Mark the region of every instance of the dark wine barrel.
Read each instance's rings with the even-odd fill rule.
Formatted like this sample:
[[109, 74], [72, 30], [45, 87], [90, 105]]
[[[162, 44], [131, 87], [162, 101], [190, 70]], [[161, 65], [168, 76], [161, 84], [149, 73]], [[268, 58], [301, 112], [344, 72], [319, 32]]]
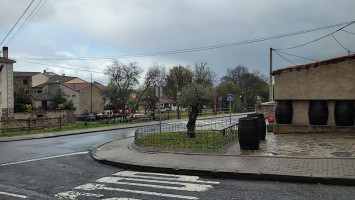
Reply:
[[292, 124], [293, 111], [292, 102], [293, 101], [285, 100], [281, 100], [277, 101], [275, 112], [276, 123], [281, 124]]
[[248, 114], [247, 117], [257, 117], [258, 119], [259, 132], [260, 140], [265, 140], [266, 134], [266, 124], [264, 114], [260, 114], [255, 113], [251, 114]]
[[308, 114], [309, 120], [310, 125], [327, 125], [328, 117], [328, 110], [327, 101], [323, 100], [311, 100], [309, 104]]
[[335, 102], [334, 115], [336, 126], [354, 126], [354, 116], [355, 114], [354, 101], [350, 100], [340, 100]]
[[260, 141], [258, 118], [254, 117], [245, 117], [239, 119], [238, 131], [238, 135], [240, 147], [243, 150], [257, 150], [259, 149]]

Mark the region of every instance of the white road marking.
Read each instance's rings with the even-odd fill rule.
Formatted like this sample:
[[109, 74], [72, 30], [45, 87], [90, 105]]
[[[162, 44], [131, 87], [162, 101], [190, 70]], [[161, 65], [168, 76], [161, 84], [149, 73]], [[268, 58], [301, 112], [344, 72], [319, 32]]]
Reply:
[[[105, 177], [95, 180], [99, 183], [88, 183], [74, 188], [74, 190], [94, 191], [101, 190], [116, 192], [122, 192], [155, 196], [172, 198], [187, 199], [198, 199], [198, 197], [181, 195], [175, 194], [163, 193], [144, 190], [125, 189], [116, 187], [118, 185], [133, 186], [173, 190], [193, 192], [202, 192], [212, 188], [212, 184], [219, 184], [219, 182], [211, 181], [207, 181], [199, 180], [198, 176], [177, 175], [171, 174], [156, 173], [142, 172], [126, 171], [122, 171], [117, 173], [113, 174], [115, 176], [109, 177]], [[67, 199], [76, 200], [78, 196], [85, 196], [85, 195], [93, 197], [102, 197], [103, 195], [99, 196], [91, 193], [67, 191], [68, 192], [57, 193], [56, 197]], [[101, 200], [130, 200], [130, 198], [116, 197], [112, 197]], [[105, 183], [111, 186], [104, 185]]]
[[4, 195], [10, 196], [26, 199], [27, 197], [27, 196], [15, 194], [11, 193], [5, 192], [0, 191], [0, 196], [1, 194]]
[[142, 172], [126, 171], [123, 171], [116, 173], [113, 175], [120, 176], [136, 178], [140, 178], [144, 179], [145, 178], [149, 180], [152, 179], [160, 180], [175, 181], [185, 181], [197, 183], [210, 184], [218, 184], [221, 182], [209, 181], [205, 181], [197, 180], [200, 178], [197, 176], [177, 175], [171, 174], [156, 173]]
[[[111, 177], [103, 177], [105, 178], [98, 179], [97, 182], [104, 183], [109, 183], [123, 185], [128, 185], [139, 186], [156, 188], [165, 189], [177, 190], [188, 191], [200, 192], [205, 191], [213, 187], [210, 185], [205, 185], [190, 183], [177, 182], [167, 181], [152, 180], [144, 179], [129, 178]], [[171, 184], [178, 185], [182, 185], [182, 187], [178, 187], [163, 185], [159, 185], [149, 184], [139, 183], [125, 182], [125, 180], [129, 181], [133, 181], [155, 183]]]
[[62, 199], [77, 200], [78, 195], [79, 196], [96, 197], [102, 197], [105, 195], [99, 194], [88, 193], [84, 193], [73, 191], [66, 191], [68, 192], [64, 192], [56, 194], [55, 197], [59, 198], [57, 199]]
[[89, 183], [81, 186], [76, 187], [75, 189], [80, 189], [88, 191], [97, 190], [101, 190], [116, 191], [123, 192], [140, 194], [151, 195], [157, 196], [174, 198], [187, 199], [198, 199], [197, 197], [187, 196], [172, 194], [160, 193], [156, 192], [142, 191], [138, 190], [134, 190], [118, 188], [107, 187], [107, 186], [100, 184], [93, 184]]
[[0, 167], [3, 166], [15, 165], [18, 164], [31, 162], [36, 161], [51, 159], [56, 158], [70, 156], [75, 155], [86, 154], [90, 152], [86, 151], [84, 152], [79, 152], [67, 154], [58, 155], [54, 156], [45, 157], [33, 159], [21, 161], [15, 162], [10, 163], [0, 164]]
[[101, 200], [139, 200], [141, 199], [127, 198], [106, 198], [104, 199]]

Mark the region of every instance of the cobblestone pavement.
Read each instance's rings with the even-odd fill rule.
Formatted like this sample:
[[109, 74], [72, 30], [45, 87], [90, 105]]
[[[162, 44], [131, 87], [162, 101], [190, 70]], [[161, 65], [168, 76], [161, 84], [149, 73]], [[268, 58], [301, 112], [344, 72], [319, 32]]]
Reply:
[[227, 150], [225, 154], [228, 155], [268, 156], [283, 157], [298, 157], [325, 158], [355, 158], [355, 134], [347, 133], [325, 134], [279, 134], [267, 133], [266, 140], [260, 142], [260, 150], [256, 151], [241, 151], [239, 145], [238, 141], [234, 142]]

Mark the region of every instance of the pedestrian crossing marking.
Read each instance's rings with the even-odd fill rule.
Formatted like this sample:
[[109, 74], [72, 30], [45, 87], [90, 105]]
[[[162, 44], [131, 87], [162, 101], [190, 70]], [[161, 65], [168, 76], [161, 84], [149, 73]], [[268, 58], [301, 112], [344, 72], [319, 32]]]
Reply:
[[197, 197], [180, 195], [163, 193], [158, 192], [154, 192], [139, 190], [124, 189], [120, 188], [107, 187], [106, 185], [100, 184], [94, 184], [90, 183], [80, 186], [76, 187], [75, 189], [80, 189], [89, 191], [96, 190], [100, 190], [115, 191], [131, 193], [141, 194], [158, 196], [165, 197], [175, 198], [184, 199], [192, 199], [190, 200], [198, 199]]
[[93, 197], [102, 197], [105, 195], [99, 194], [88, 193], [84, 193], [73, 191], [66, 191], [68, 192], [64, 192], [56, 194], [55, 197], [57, 197], [59, 199], [68, 199], [73, 200], [78, 199], [76, 198], [80, 196]]
[[[104, 183], [109, 183], [121, 185], [128, 185], [137, 186], [150, 187], [164, 189], [178, 190], [189, 191], [193, 191], [198, 192], [205, 191], [213, 187], [210, 185], [204, 185], [192, 183], [185, 183], [179, 182], [165, 181], [151, 180], [143, 179], [129, 178], [109, 177], [105, 177], [98, 180], [97, 181], [97, 182]], [[149, 184], [139, 183], [125, 182], [124, 180], [134, 181], [139, 182], [146, 182], [155, 183], [170, 184], [181, 185], [181, 187], [176, 187], [163, 185], [159, 185]]]
[[218, 184], [221, 182], [209, 181], [205, 181], [197, 180], [200, 178], [197, 176], [177, 175], [172, 174], [154, 173], [144, 172], [126, 171], [123, 171], [113, 174], [117, 176], [132, 177], [143, 178], [152, 179], [156, 179], [172, 181], [185, 181], [198, 183], [213, 184]]
[[[200, 199], [197, 197], [184, 194], [182, 195], [174, 193], [164, 192], [149, 191], [149, 189], [163, 189], [166, 191], [170, 191], [203, 192], [213, 188], [213, 185], [219, 184], [219, 182], [213, 181], [207, 181], [199, 180], [198, 176], [179, 175], [158, 173], [128, 171], [122, 171], [112, 174], [112, 176], [100, 178], [96, 180], [96, 183], [88, 183], [75, 187], [73, 191], [62, 192], [55, 195], [58, 199], [65, 199], [76, 200], [81, 198], [85, 199], [85, 197], [96, 198], [101, 198], [101, 200], [137, 200], [133, 198], [119, 197], [110, 197], [104, 198], [104, 195], [98, 193], [105, 191], [119, 192], [131, 194], [135, 194], [170, 198], [185, 199]], [[130, 189], [115, 187], [120, 185], [125, 186], [133, 186], [128, 188]], [[131, 189], [137, 186], [137, 187], [141, 188], [137, 190]]]

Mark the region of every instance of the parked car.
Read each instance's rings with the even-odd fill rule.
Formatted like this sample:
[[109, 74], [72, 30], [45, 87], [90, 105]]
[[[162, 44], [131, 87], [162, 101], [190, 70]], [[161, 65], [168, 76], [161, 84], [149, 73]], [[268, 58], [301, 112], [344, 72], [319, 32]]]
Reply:
[[[159, 107], [155, 107], [154, 110], [155, 113], [159, 113]], [[166, 108], [162, 107], [160, 107], [161, 109], [161, 113], [162, 113], [166, 112]]]
[[105, 110], [103, 113], [103, 118], [109, 118], [113, 116], [114, 114], [113, 110]]
[[97, 115], [96, 113], [96, 120], [102, 120], [104, 116], [102, 113], [98, 113]]

